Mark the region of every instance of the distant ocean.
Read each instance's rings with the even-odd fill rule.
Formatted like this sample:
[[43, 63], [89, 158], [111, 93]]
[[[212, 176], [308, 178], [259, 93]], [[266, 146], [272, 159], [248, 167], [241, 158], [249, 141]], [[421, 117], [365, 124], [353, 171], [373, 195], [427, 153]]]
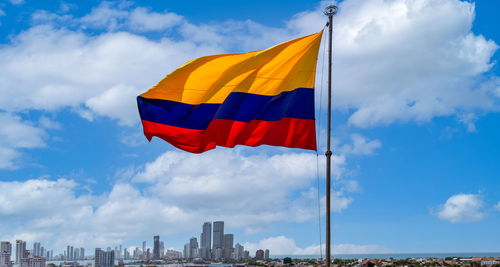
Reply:
[[[403, 253], [381, 254], [341, 254], [333, 255], [332, 254], [333, 258], [348, 259], [384, 259], [391, 258], [395, 259], [418, 258], [441, 258], [443, 259], [447, 257], [500, 257], [500, 252], [465, 252], [455, 253], [451, 252], [449, 253]], [[289, 257], [293, 259], [316, 259], [320, 258], [320, 255], [270, 255], [271, 258], [282, 258]], [[325, 256], [323, 254], [323, 259]]]

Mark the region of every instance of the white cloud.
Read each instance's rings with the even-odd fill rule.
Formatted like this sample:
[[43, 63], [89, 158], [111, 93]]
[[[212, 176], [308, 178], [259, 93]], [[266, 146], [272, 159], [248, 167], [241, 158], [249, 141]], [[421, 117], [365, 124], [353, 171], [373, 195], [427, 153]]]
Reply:
[[500, 211], [500, 201], [495, 205], [494, 209], [495, 207], [495, 209]]
[[474, 113], [465, 113], [467, 114], [462, 114], [458, 115], [458, 120], [466, 126], [468, 132], [477, 132], [477, 130], [475, 124], [478, 118]]
[[446, 202], [446, 203], [439, 207], [437, 211], [437, 215], [440, 219], [449, 221], [453, 223], [462, 222], [472, 222], [482, 220], [486, 215], [483, 210], [484, 202], [479, 194], [461, 194], [452, 195]]
[[143, 7], [138, 7], [132, 10], [128, 10], [129, 6], [110, 2], [101, 2], [101, 4], [79, 20], [79, 23], [84, 27], [104, 28], [111, 31], [128, 29], [128, 30], [140, 32], [155, 31], [165, 30], [178, 25], [185, 21], [183, 17], [174, 13], [165, 12], [163, 13], [158, 13]]
[[184, 21], [183, 17], [178, 15], [174, 13], [170, 13], [166, 12], [162, 13], [152, 12], [145, 8], [139, 7], [130, 12], [130, 19], [129, 23], [132, 30], [141, 31], [155, 31], [164, 30], [172, 27], [178, 25]]
[[[472, 112], [475, 110], [498, 111], [498, 97], [493, 97], [496, 87], [481, 82], [480, 76], [492, 67], [491, 59], [498, 46], [492, 41], [471, 32], [474, 15], [474, 4], [464, 1], [451, 0], [437, 1], [426, 0], [422, 1], [370, 1], [352, 0], [339, 3], [339, 11], [334, 20], [334, 72], [335, 108], [353, 111], [348, 124], [362, 128], [408, 121], [426, 122], [437, 116], [446, 116]], [[290, 24], [309, 25], [323, 25], [324, 17], [306, 12], [296, 16]], [[314, 26], [309, 26], [309, 32], [313, 31]]]
[[[140, 167], [133, 167], [120, 171], [113, 179], [115, 183], [109, 193], [95, 194], [84, 185], [79, 185], [71, 180], [61, 179], [54, 181], [43, 178], [21, 182], [0, 182], [0, 191], [8, 192], [0, 197], [0, 221], [8, 226], [10, 234], [0, 231], [0, 238], [11, 240], [18, 238], [52, 243], [56, 247], [62, 247], [70, 242], [76, 246], [105, 246], [150, 235], [152, 230], [166, 235], [190, 232], [199, 228], [200, 222], [210, 220], [223, 220], [234, 229], [240, 229], [247, 234], [264, 231], [274, 222], [306, 222], [317, 218], [316, 157], [313, 153], [292, 153], [269, 155], [263, 153], [249, 154], [249, 148], [225, 149], [220, 148], [198, 155], [176, 151], [166, 152], [155, 160]], [[333, 194], [333, 210], [337, 212], [347, 208], [353, 199], [349, 194], [357, 190], [357, 182], [343, 179], [340, 175], [335, 178], [339, 186]], [[337, 167], [345, 167], [345, 156], [339, 156], [334, 161], [341, 158]], [[29, 147], [37, 142], [23, 144]], [[47, 119], [46, 126], [54, 123]], [[320, 163], [320, 168], [324, 170], [324, 163]]]
[[136, 97], [144, 89], [137, 89], [133, 87], [119, 84], [110, 88], [99, 95], [91, 98], [86, 101], [85, 105], [95, 112], [95, 113], [119, 120], [119, 123], [123, 125], [132, 125], [140, 121], [140, 118], [137, 109], [132, 108], [136, 103]]
[[49, 129], [58, 130], [62, 128], [62, 125], [58, 122], [54, 121], [51, 119], [45, 116], [41, 116], [39, 120], [39, 126], [44, 129]]
[[[284, 236], [277, 236], [275, 237], [271, 237], [261, 240], [257, 243], [253, 243], [247, 242], [242, 245], [253, 255], [257, 249], [269, 249], [272, 255], [320, 255], [320, 245], [313, 245], [303, 248], [297, 246], [293, 238], [289, 238]], [[332, 246], [332, 254], [369, 254], [390, 253], [394, 251], [378, 245], [364, 245], [342, 244]], [[325, 245], [323, 244], [322, 248], [325, 249]]]
[[352, 144], [347, 144], [341, 147], [340, 150], [343, 153], [349, 155], [372, 155], [374, 151], [375, 150], [381, 147], [381, 143], [379, 140], [375, 140], [367, 141], [366, 138], [358, 134], [351, 134]]
[[[144, 7], [121, 3], [103, 2], [88, 14], [79, 18], [39, 11], [34, 14], [35, 26], [13, 37], [13, 41], [0, 49], [0, 70], [2, 74], [0, 81], [0, 109], [11, 111], [30, 109], [55, 110], [69, 106], [86, 118], [92, 119], [97, 115], [112, 117], [124, 126], [137, 122], [137, 115], [130, 110], [135, 110], [134, 93], [145, 91], [171, 71], [193, 57], [215, 53], [261, 49], [294, 37], [319, 31], [326, 20], [320, 9], [300, 13], [291, 18], [284, 28], [273, 28], [250, 21], [230, 21], [196, 25], [177, 14], [167, 12], [159, 13]], [[364, 127], [414, 120], [424, 122], [438, 116], [476, 114], [475, 110], [498, 111], [498, 97], [494, 96], [499, 87], [491, 82], [479, 83], [477, 78], [492, 67], [491, 58], [497, 47], [495, 43], [471, 32], [475, 5], [457, 0], [431, 1], [409, 1], [397, 0], [388, 2], [351, 0], [341, 2], [339, 14], [335, 16], [334, 73], [335, 107], [352, 111], [349, 124]], [[138, 34], [144, 31], [166, 31], [163, 39], [154, 41]], [[107, 29], [110, 33], [86, 34], [85, 28]], [[465, 121], [469, 130], [473, 130], [473, 121]], [[114, 98], [121, 89], [120, 100]], [[110, 98], [114, 100], [106, 105], [104, 101]]]
[[30, 123], [22, 120], [19, 116], [3, 112], [0, 112], [0, 131], [0, 169], [10, 169], [17, 168], [21, 164], [18, 160], [22, 153], [21, 151], [25, 149], [30, 149], [44, 147], [46, 146], [45, 142], [46, 132], [42, 129], [38, 128]]

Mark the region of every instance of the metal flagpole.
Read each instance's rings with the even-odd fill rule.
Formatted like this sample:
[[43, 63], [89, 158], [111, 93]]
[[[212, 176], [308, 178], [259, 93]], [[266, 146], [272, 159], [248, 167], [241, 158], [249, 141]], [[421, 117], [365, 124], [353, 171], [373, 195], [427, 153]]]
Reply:
[[333, 15], [337, 13], [337, 6], [333, 5], [330, 5], [325, 9], [324, 14], [328, 16], [329, 40], [329, 49], [328, 72], [328, 122], [327, 145], [327, 150], [325, 154], [327, 159], [326, 174], [326, 267], [330, 267], [331, 261], [331, 246], [330, 215], [331, 211], [330, 207], [331, 173], [331, 158], [332, 154], [331, 147], [331, 122], [332, 90], [332, 25]]

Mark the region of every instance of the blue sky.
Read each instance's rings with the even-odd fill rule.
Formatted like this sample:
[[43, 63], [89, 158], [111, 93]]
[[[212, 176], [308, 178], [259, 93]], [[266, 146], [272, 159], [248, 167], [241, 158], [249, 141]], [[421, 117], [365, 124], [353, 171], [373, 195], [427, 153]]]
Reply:
[[[199, 237], [203, 221], [226, 220], [226, 231], [235, 234], [235, 240], [252, 252], [259, 248], [269, 248], [272, 254], [319, 254], [316, 164], [316, 154], [302, 150], [270, 147], [225, 149], [221, 147], [198, 156], [183, 152], [158, 139], [148, 143], [142, 133], [134, 97], [149, 88], [174, 69], [194, 57], [225, 52], [240, 52], [262, 49], [296, 37], [320, 31], [327, 20], [321, 11], [329, 2], [299, 1], [242, 1], [229, 4], [224, 1], [143, 1], [16, 1], [0, 3], [0, 155], [0, 240], [28, 240], [28, 248], [36, 240], [60, 253], [67, 244], [78, 247], [137, 246], [145, 239], [150, 246], [153, 234], [159, 234], [167, 246], [180, 250], [191, 236]], [[333, 231], [334, 253], [433, 252], [498, 252], [500, 213], [499, 172], [500, 70], [497, 64], [500, 39], [496, 14], [500, 4], [494, 1], [467, 2], [455, 0], [431, 1], [376, 1], [347, 0], [339, 3], [340, 11], [335, 17], [334, 64], [334, 166]], [[320, 198], [324, 197], [325, 94], [326, 68], [320, 47], [317, 77], [317, 117], [321, 120], [320, 139]]]

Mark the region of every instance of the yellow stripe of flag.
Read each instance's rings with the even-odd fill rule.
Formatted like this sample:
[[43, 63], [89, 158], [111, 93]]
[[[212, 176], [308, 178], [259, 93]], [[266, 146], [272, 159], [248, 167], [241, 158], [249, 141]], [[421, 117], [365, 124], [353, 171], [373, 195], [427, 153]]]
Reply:
[[203, 103], [222, 103], [231, 92], [241, 92], [271, 96], [299, 88], [314, 88], [314, 77], [316, 66], [317, 56], [322, 34], [321, 32], [286, 42], [264, 50], [238, 54], [225, 54], [201, 57], [188, 62], [168, 75], [151, 89], [140, 95], [145, 98], [167, 100], [197, 105]]

